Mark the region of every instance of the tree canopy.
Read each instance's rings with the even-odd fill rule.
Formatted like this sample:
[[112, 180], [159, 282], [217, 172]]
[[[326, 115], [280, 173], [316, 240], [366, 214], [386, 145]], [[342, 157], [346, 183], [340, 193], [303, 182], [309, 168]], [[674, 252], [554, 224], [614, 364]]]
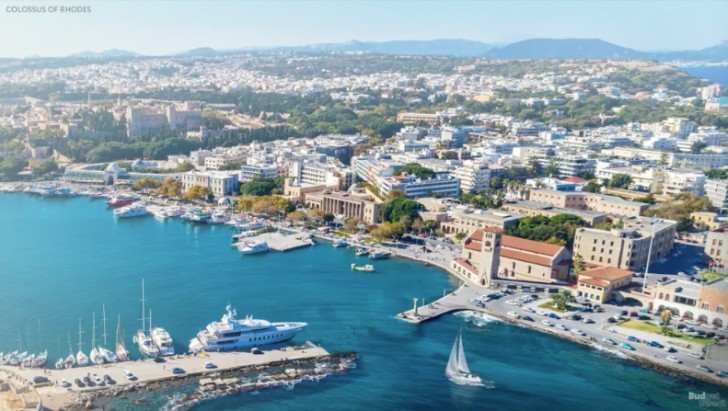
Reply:
[[412, 221], [419, 217], [419, 210], [423, 207], [420, 203], [403, 196], [401, 197], [397, 197], [386, 202], [381, 206], [382, 218], [383, 221], [396, 222], [400, 222], [403, 217], [408, 217]]
[[266, 178], [256, 178], [241, 185], [240, 190], [240, 194], [248, 196], [261, 196], [270, 195], [277, 186], [274, 179]]
[[629, 189], [630, 184], [632, 183], [632, 179], [629, 174], [619, 173], [615, 173], [608, 182], [608, 187], [612, 188], [625, 189]]
[[507, 234], [522, 238], [539, 241], [571, 247], [573, 243], [576, 229], [588, 224], [577, 216], [570, 214], [559, 214], [550, 218], [543, 216], [523, 217], [517, 226], [506, 229]]
[[421, 165], [417, 163], [407, 163], [393, 174], [396, 176], [402, 175], [403, 173], [407, 173], [410, 175], [414, 175], [418, 178], [422, 180], [426, 180], [432, 178], [434, 175], [434, 171]]

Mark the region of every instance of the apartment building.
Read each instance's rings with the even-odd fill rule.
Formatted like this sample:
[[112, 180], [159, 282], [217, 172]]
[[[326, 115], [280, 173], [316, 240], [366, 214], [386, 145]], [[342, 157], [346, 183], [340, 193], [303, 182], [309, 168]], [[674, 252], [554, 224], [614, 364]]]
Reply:
[[702, 171], [684, 170], [677, 170], [668, 170], [664, 171], [664, 175], [665, 179], [663, 189], [664, 194], [675, 196], [682, 193], [693, 193], [699, 196], [703, 195], [705, 186], [706, 178]]
[[382, 196], [386, 196], [392, 190], [400, 190], [404, 192], [406, 196], [415, 198], [424, 197], [429, 197], [433, 195], [437, 195], [445, 197], [459, 197], [460, 193], [460, 180], [446, 176], [435, 177], [427, 180], [420, 180], [413, 176], [405, 175], [399, 176], [379, 179], [379, 190]]
[[240, 182], [243, 183], [251, 181], [258, 178], [267, 178], [274, 179], [279, 176], [279, 170], [277, 166], [271, 165], [242, 165], [239, 173], [240, 177]]
[[719, 209], [724, 209], [728, 208], [728, 180], [706, 179], [705, 182], [705, 195], [710, 201], [713, 206]]
[[661, 258], [668, 256], [673, 246], [676, 229], [676, 222], [668, 220], [655, 220], [644, 218], [623, 219], [623, 228], [616, 228], [608, 231], [588, 228], [578, 228], [575, 235], [573, 252], [580, 255], [585, 263], [637, 271], [644, 270], [646, 265], [651, 241], [653, 245], [649, 261], [654, 262]]
[[596, 267], [583, 271], [578, 277], [576, 297], [599, 304], [606, 303], [616, 298], [613, 292], [618, 289], [629, 285], [634, 277], [634, 272], [631, 270], [626, 270], [613, 267]]
[[323, 185], [345, 191], [349, 189], [354, 183], [354, 175], [349, 168], [339, 167], [334, 164], [309, 161], [292, 161], [289, 166], [288, 175], [291, 180], [291, 185]]
[[474, 193], [480, 190], [488, 188], [491, 175], [490, 170], [488, 165], [484, 163], [479, 163], [468, 161], [463, 165], [454, 169], [452, 173], [452, 176], [460, 181], [460, 188], [462, 193]]
[[530, 194], [530, 200], [548, 204], [558, 207], [571, 209], [588, 210], [624, 216], [638, 216], [642, 215], [649, 205], [645, 203], [629, 201], [613, 196], [584, 192], [564, 192], [552, 190], [532, 190]]
[[422, 122], [432, 125], [440, 123], [445, 119], [441, 116], [437, 114], [421, 113], [410, 113], [407, 112], [403, 113], [397, 113], [397, 121], [406, 125], [416, 125]]
[[728, 228], [719, 228], [709, 232], [707, 236], [704, 250], [707, 255], [714, 260], [717, 265], [724, 265], [728, 264]]

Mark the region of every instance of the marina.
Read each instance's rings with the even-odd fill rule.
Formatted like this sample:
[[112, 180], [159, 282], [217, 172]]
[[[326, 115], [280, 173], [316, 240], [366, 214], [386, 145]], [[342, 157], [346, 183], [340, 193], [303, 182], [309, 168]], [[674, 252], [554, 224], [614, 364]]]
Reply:
[[[153, 383], [166, 381], [188, 376], [197, 376], [254, 367], [260, 367], [284, 364], [288, 362], [326, 357], [330, 355], [324, 348], [309, 343], [299, 347], [283, 347], [261, 350], [256, 353], [236, 351], [230, 352], [212, 352], [196, 355], [179, 355], [167, 358], [165, 362], [159, 363], [151, 359], [60, 370], [48, 370], [44, 373], [38, 370], [13, 368], [8, 371], [27, 381], [33, 381], [34, 377], [42, 376], [48, 379], [48, 383], [35, 384], [35, 388], [45, 408], [51, 410], [60, 409], [76, 393], [117, 389], [130, 386], [142, 386]], [[73, 382], [88, 376], [102, 376], [108, 374], [114, 384], [106, 384], [102, 387], [80, 387]], [[172, 373], [176, 367], [184, 371], [178, 374]], [[206, 367], [207, 362], [214, 364], [214, 368]], [[63, 380], [70, 384], [64, 387]]]
[[[549, 381], [567, 378], [576, 373], [600, 384], [573, 383], [580, 396], [551, 399], [556, 406], [577, 409], [585, 397], [604, 396], [606, 405], [628, 409], [636, 403], [608, 395], [615, 390], [635, 395], [634, 380], [661, 393], [647, 409], [686, 409], [691, 404], [668, 393], [685, 394], [684, 380], [626, 362], [615, 368], [609, 355], [594, 355], [588, 340], [579, 345], [563, 340], [579, 338], [565, 335], [557, 338], [510, 324], [527, 324], [507, 320], [485, 324], [446, 314], [413, 332], [412, 324], [393, 325], [394, 313], [412, 305], [412, 297], [418, 296], [418, 315], [436, 319], [427, 308], [446, 291], [457, 287], [457, 281], [434, 266], [447, 266], [441, 250], [426, 254], [399, 247], [384, 248], [401, 257], [378, 260], [375, 267], [388, 275], [364, 275], [350, 271], [350, 263], [366, 264], [370, 258], [355, 257], [353, 248], [307, 247], [279, 257], [243, 258], [229, 247], [231, 231], [225, 226], [189, 224], [172, 219], [162, 224], [151, 217], [118, 222], [102, 202], [82, 197], [52, 201], [21, 195], [1, 194], [4, 213], [0, 220], [9, 230], [0, 234], [0, 243], [10, 251], [0, 257], [0, 266], [6, 273], [23, 272], [26, 276], [13, 277], [2, 294], [7, 308], [0, 317], [12, 330], [18, 318], [31, 319], [43, 316], [43, 334], [55, 344], [56, 335], [64, 342], [69, 328], [75, 335], [78, 313], [82, 315], [86, 351], [91, 337], [91, 312], [105, 302], [110, 318], [121, 316], [121, 339], [137, 358], [136, 346], [129, 341], [139, 312], [139, 285], [143, 277], [153, 292], [154, 312], [175, 339], [177, 352], [184, 352], [186, 341], [220, 311], [220, 301], [230, 300], [242, 310], [274, 320], [303, 320], [310, 324], [293, 342], [319, 341], [333, 352], [356, 350], [366, 360], [368, 373], [355, 369], [347, 376], [294, 388], [297, 393], [281, 399], [280, 392], [245, 395], [246, 410], [266, 410], [274, 401], [286, 407], [333, 409], [343, 394], [362, 407], [377, 407], [376, 394], [398, 383], [401, 387], [391, 404], [423, 405], [423, 393], [416, 388], [423, 383], [432, 388], [425, 395], [428, 405], [440, 408], [476, 409], [483, 402], [527, 408], [532, 391], [525, 387], [543, 378], [538, 370], [549, 369]], [[493, 381], [496, 389], [453, 400], [449, 395], [451, 385], [443, 373], [457, 328], [462, 328], [471, 372]], [[146, 360], [164, 379], [143, 395], [163, 405], [175, 381], [184, 381], [188, 368], [182, 377], [174, 377], [166, 364]], [[97, 287], [91, 299], [64, 298], [101, 281], [115, 287]], [[50, 286], [34, 290], [36, 303], [29, 305], [17, 295], [41, 280]], [[51, 249], [35, 247], [33, 240], [41, 237], [62, 245]], [[720, 387], [690, 379], [692, 389], [721, 391]], [[552, 355], [524, 359], [523, 352], [546, 349]], [[16, 338], [0, 341], [3, 352], [17, 349]], [[213, 402], [235, 410], [237, 398], [227, 401], [222, 398]], [[69, 355], [65, 346], [63, 352], [48, 351], [51, 360]], [[119, 252], [137, 262], [133, 268], [118, 258]], [[461, 310], [479, 309], [464, 298]], [[92, 367], [112, 367], [123, 372], [123, 363]], [[36, 343], [27, 349], [36, 353], [44, 350]], [[42, 204], [43, 221], [34, 219]], [[114, 397], [109, 404], [121, 404], [125, 399]], [[271, 305], [269, 296], [286, 303]], [[91, 367], [75, 369], [84, 376]], [[488, 310], [499, 312], [500, 308], [489, 303]], [[58, 388], [57, 393], [79, 394]], [[9, 235], [22, 229], [24, 236]], [[337, 307], [335, 313], [321, 307]], [[497, 345], [498, 359], [491, 355]], [[411, 382], [412, 371], [420, 377]], [[541, 327], [540, 320], [528, 328]], [[83, 395], [91, 395], [96, 390], [86, 390]], [[93, 248], [94, 254], [79, 252]], [[423, 363], [423, 355], [434, 360]], [[465, 296], [456, 290], [455, 298]], [[685, 362], [687, 356], [675, 353]], [[431, 264], [412, 263], [410, 259]], [[567, 370], [559, 364], [571, 364]]]

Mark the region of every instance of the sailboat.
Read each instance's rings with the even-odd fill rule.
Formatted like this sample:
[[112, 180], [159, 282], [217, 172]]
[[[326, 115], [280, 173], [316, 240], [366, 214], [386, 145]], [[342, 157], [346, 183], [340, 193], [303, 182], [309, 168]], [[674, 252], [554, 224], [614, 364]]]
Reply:
[[79, 318], [79, 336], [78, 351], [76, 355], [76, 361], [79, 366], [84, 366], [88, 365], [89, 361], [88, 357], [82, 352], [82, 341], [81, 318]]
[[[155, 357], [159, 356], [159, 349], [154, 343], [150, 335], [147, 334], [146, 329], [146, 318], [144, 291], [144, 282], [142, 279], [141, 317], [142, 328], [138, 330], [133, 340], [138, 346], [140, 352], [147, 357]], [[150, 327], [151, 329], [151, 321], [150, 323]]]
[[122, 332], [120, 322], [120, 315], [118, 316], [117, 325], [116, 340], [115, 347], [117, 359], [120, 361], [125, 361], [129, 360], [129, 353], [125, 346], [123, 333]]
[[73, 353], [71, 344], [70, 331], [68, 331], [68, 338], [69, 356], [65, 359], [64, 363], [64, 367], [67, 368], [71, 368], [75, 365], [76, 361]]
[[462, 333], [460, 332], [456, 338], [451, 351], [448, 363], [447, 364], [445, 373], [450, 380], [458, 384], [465, 385], [482, 385], [481, 379], [477, 374], [471, 373], [466, 360], [463, 348], [462, 339]]
[[102, 306], [103, 324], [103, 346], [97, 346], [100, 355], [105, 361], [110, 363], [114, 363], [118, 362], [117, 354], [110, 350], [106, 348], [107, 344], [107, 333], [106, 324], [105, 305]]
[[97, 348], [95, 334], [95, 313], [92, 313], [92, 340], [90, 354], [90, 359], [93, 364], [100, 365], [104, 363], [104, 359]]

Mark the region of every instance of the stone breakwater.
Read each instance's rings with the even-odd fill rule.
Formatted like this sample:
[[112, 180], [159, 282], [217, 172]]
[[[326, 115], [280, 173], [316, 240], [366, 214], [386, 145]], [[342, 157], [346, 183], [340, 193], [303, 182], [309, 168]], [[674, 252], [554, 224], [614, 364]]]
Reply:
[[[166, 410], [175, 410], [186, 409], [201, 402], [210, 400], [224, 396], [284, 386], [289, 387], [303, 381], [316, 381], [331, 375], [343, 374], [356, 367], [357, 352], [344, 353], [269, 364], [245, 366], [233, 369], [223, 370], [202, 375], [177, 376], [164, 381], [142, 383], [72, 394], [58, 410], [109, 409], [114, 409], [114, 403], [127, 400], [133, 408], [145, 409], [149, 407], [145, 393], [151, 394], [162, 389], [169, 390], [197, 383], [199, 387], [193, 392], [171, 395], [163, 407]], [[131, 400], [126, 397], [137, 397]]]

